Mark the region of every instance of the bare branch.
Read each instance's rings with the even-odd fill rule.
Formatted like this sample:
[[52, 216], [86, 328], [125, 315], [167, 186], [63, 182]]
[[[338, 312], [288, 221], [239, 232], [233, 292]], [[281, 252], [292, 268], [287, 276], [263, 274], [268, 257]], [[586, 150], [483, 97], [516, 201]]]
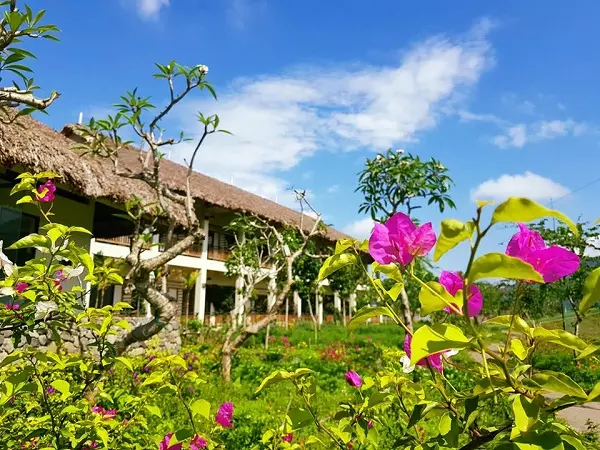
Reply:
[[42, 99], [35, 97], [31, 91], [18, 89], [15, 87], [4, 87], [0, 89], [0, 106], [7, 107], [16, 107], [19, 105], [26, 105], [40, 110], [44, 110], [50, 106], [60, 95], [57, 91], [53, 91], [49, 97]]

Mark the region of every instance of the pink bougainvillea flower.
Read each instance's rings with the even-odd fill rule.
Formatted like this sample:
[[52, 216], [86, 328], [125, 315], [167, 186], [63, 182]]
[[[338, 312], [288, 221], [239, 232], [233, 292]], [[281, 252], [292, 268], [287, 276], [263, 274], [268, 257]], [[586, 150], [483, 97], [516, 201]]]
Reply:
[[369, 241], [369, 252], [375, 261], [381, 264], [399, 263], [405, 266], [411, 262], [414, 257], [420, 257], [424, 256], [434, 247], [436, 240], [436, 236], [431, 223], [427, 223], [418, 227], [413, 222], [408, 215], [401, 213], [395, 213], [385, 224], [377, 223], [375, 225]]
[[570, 275], [578, 270], [580, 263], [579, 257], [573, 252], [564, 248], [554, 245], [547, 247], [543, 239], [539, 233], [530, 229], [524, 224], [519, 224], [519, 231], [512, 237], [507, 246], [506, 251], [507, 255], [518, 258], [532, 265], [535, 270], [541, 275], [546, 283], [551, 283]]
[[171, 439], [174, 433], [168, 433], [168, 434], [164, 436], [164, 438], [159, 444], [159, 450], [181, 450], [182, 448], [182, 443], [178, 443], [173, 445], [170, 445]]
[[225, 402], [220, 406], [216, 415], [215, 420], [218, 424], [225, 428], [233, 428], [233, 424], [232, 421], [233, 417], [234, 407], [233, 403], [229, 402]]
[[52, 179], [48, 179], [43, 185], [39, 186], [37, 190], [40, 195], [45, 194], [37, 199], [41, 202], [48, 203], [54, 201], [55, 197], [56, 187]]
[[[425, 358], [418, 361], [416, 365], [421, 366], [427, 366], [428, 361], [431, 367], [441, 373], [442, 373], [443, 369], [442, 358], [442, 353], [437, 353]], [[412, 353], [411, 348], [412, 337], [410, 334], [406, 334], [404, 345], [404, 350], [408, 359], [410, 359]]]
[[46, 393], [49, 395], [52, 395], [56, 393], [56, 389], [54, 387], [50, 386], [49, 385], [46, 389]]
[[5, 308], [9, 310], [15, 311], [19, 310], [20, 306], [19, 304], [14, 304], [10, 303], [12, 304], [5, 304]]
[[208, 444], [205, 438], [201, 437], [202, 436], [195, 435], [191, 442], [190, 443], [190, 450], [199, 450], [204, 449], [206, 448]]
[[353, 387], [361, 387], [363, 383], [361, 378], [359, 374], [353, 371], [349, 371], [345, 373], [345, 378], [349, 385]]
[[104, 420], [108, 420], [113, 418], [117, 415], [117, 411], [115, 409], [105, 410], [103, 416]]
[[103, 415], [105, 411], [103, 407], [101, 406], [96, 405], [91, 408], [91, 412], [97, 414]]
[[[459, 290], [464, 289], [464, 282], [462, 276], [457, 272], [442, 271], [439, 278], [439, 282], [451, 296], [455, 296]], [[475, 317], [481, 312], [483, 305], [483, 299], [480, 289], [475, 285], [471, 285], [469, 291], [470, 289], [467, 302], [467, 312], [469, 317]], [[443, 310], [450, 313], [455, 313], [450, 307], [447, 307]], [[458, 308], [458, 305], [454, 304], [452, 305]]]
[[22, 294], [25, 290], [29, 288], [29, 286], [27, 283], [21, 282], [17, 282], [15, 285], [15, 290], [18, 294]]
[[96, 449], [98, 446], [98, 442], [95, 441], [91, 441], [88, 445], [83, 446], [83, 450], [89, 450]]
[[367, 423], [367, 429], [372, 429], [374, 425], [374, 422], [371, 420], [370, 419]]
[[282, 437], [282, 441], [290, 443], [293, 441], [294, 434], [292, 433], [290, 433], [283, 436]]

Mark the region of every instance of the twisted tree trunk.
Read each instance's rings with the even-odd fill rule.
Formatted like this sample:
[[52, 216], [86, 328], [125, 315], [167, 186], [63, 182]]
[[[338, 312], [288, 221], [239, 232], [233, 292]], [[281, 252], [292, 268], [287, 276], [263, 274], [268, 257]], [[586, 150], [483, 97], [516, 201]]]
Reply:
[[407, 293], [404, 287], [403, 287], [400, 294], [401, 300], [401, 311], [403, 320], [405, 324], [409, 330], [413, 331], [413, 326], [412, 313]]

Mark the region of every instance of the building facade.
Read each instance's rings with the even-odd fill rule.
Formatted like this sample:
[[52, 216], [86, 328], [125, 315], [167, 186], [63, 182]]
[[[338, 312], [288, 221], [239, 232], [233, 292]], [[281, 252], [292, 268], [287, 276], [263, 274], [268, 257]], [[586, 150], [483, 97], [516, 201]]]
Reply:
[[[124, 202], [134, 194], [147, 201], [152, 199], [152, 192], [143, 182], [120, 179], [112, 170], [111, 164], [99, 158], [79, 154], [72, 148], [80, 141], [74, 127], [67, 127], [60, 133], [30, 118], [22, 118], [22, 126], [0, 124], [0, 238], [7, 246], [21, 237], [38, 230], [43, 223], [36, 209], [30, 205], [15, 205], [16, 199], [9, 195], [17, 175], [25, 171], [33, 172], [52, 171], [61, 176], [53, 206], [56, 221], [71, 226], [83, 226], [93, 233], [93, 237], [78, 236], [78, 244], [88, 249], [94, 258], [124, 259], [129, 254], [131, 223], [118, 216], [124, 212]], [[251, 213], [281, 225], [312, 226], [312, 219], [276, 203], [199, 173], [194, 173], [193, 194], [196, 198], [198, 218], [204, 226], [205, 238], [168, 263], [168, 294], [176, 300], [178, 313], [183, 316], [194, 317], [208, 325], [218, 325], [229, 318], [229, 312], [241, 301], [237, 294], [240, 280], [227, 276], [226, 262], [235, 238], [227, 228], [236, 213]], [[342, 311], [341, 301], [349, 301], [347, 311], [351, 312], [355, 305], [355, 298], [342, 299], [324, 285], [311, 299], [302, 299], [296, 294], [286, 302], [286, 320], [295, 320], [306, 316], [309, 301], [316, 317], [321, 324], [336, 311]], [[274, 300], [274, 285], [267, 280], [257, 287], [248, 320], [255, 320], [265, 313]], [[124, 295], [122, 286], [114, 286], [102, 292], [90, 291], [86, 297], [86, 305], [97, 306], [133, 300]], [[187, 168], [165, 159], [161, 164], [162, 176], [175, 190]], [[161, 253], [162, 236], [158, 234], [153, 237], [153, 245], [144, 251], [143, 257], [150, 258]], [[30, 251], [32, 250], [6, 253], [19, 264], [34, 256]], [[334, 229], [328, 228], [324, 238], [326, 245], [346, 236]], [[152, 314], [147, 305], [132, 305], [138, 315]], [[132, 152], [123, 159], [134, 171], [137, 157]], [[198, 277], [190, 284], [190, 275], [196, 272]]]

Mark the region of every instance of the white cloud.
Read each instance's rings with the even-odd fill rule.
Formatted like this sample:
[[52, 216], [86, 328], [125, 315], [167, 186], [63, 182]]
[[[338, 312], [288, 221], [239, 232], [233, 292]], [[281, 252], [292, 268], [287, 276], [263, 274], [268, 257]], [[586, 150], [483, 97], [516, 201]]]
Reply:
[[[211, 100], [189, 101], [182, 110], [183, 127], [190, 135], [199, 131], [198, 123], [192, 120], [196, 111], [219, 114], [222, 126], [235, 135], [212, 135], [203, 150], [196, 169], [227, 181], [233, 176], [235, 184], [246, 187], [249, 183], [239, 183], [250, 175], [269, 179], [271, 199], [276, 186], [288, 185], [280, 179], [279, 172], [288, 170], [320, 151], [344, 151], [363, 148], [381, 149], [417, 139], [420, 132], [432, 128], [445, 117], [456, 112], [459, 102], [493, 62], [492, 52], [485, 36], [490, 27], [489, 21], [483, 21], [467, 35], [459, 39], [436, 37], [414, 46], [391, 66], [373, 66], [365, 64], [357, 66], [304, 67], [281, 74], [269, 74], [236, 80], [226, 89], [220, 91], [218, 103]], [[182, 145], [179, 159], [190, 153], [190, 145]], [[262, 196], [266, 194], [263, 186], [255, 184]]]
[[589, 247], [586, 248], [585, 252], [585, 256], [590, 257], [599, 257], [600, 255], [600, 237], [595, 237], [597, 238], [591, 238], [589, 241], [588, 239]]
[[519, 124], [508, 127], [504, 134], [495, 136], [492, 141], [495, 145], [501, 148], [505, 148], [512, 147], [521, 148], [530, 143], [537, 143], [546, 140], [550, 140], [570, 135], [577, 137], [589, 131], [589, 125], [569, 119], [567, 120], [552, 120], [540, 121], [529, 124]]
[[157, 19], [160, 12], [163, 7], [168, 7], [170, 3], [170, 0], [136, 0], [136, 4], [138, 12], [143, 18], [148, 19]]
[[511, 196], [522, 197], [526, 197], [538, 201], [546, 201], [552, 199], [556, 199], [570, 193], [569, 189], [564, 186], [549, 179], [528, 171], [520, 175], [513, 175], [505, 174], [495, 179], [490, 179], [484, 182], [470, 192], [472, 200], [495, 200], [502, 201]]
[[340, 186], [338, 183], [327, 188], [327, 193], [329, 194], [333, 194], [339, 191], [340, 187]]
[[528, 100], [522, 100], [514, 93], [507, 93], [502, 98], [502, 103], [523, 114], [529, 115], [533, 115], [536, 109], [536, 105], [532, 102]]
[[245, 29], [249, 21], [251, 21], [253, 17], [262, 13], [266, 10], [266, 1], [262, 0], [228, 0], [228, 6], [226, 11], [229, 22], [233, 27], [239, 30]]
[[352, 237], [364, 239], [368, 237], [371, 233], [373, 229], [374, 222], [371, 218], [367, 217], [356, 221], [349, 224], [343, 228], [344, 232]]

